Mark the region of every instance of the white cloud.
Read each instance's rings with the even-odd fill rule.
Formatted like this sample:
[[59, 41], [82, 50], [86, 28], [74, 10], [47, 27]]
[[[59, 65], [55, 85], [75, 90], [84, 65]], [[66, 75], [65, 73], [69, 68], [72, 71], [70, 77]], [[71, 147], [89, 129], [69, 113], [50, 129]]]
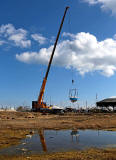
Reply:
[[[89, 33], [86, 33], [82, 32], [75, 35], [71, 35], [72, 39], [73, 40], [65, 40], [61, 42], [57, 45], [56, 51], [54, 57], [53, 64], [58, 66], [62, 66], [66, 68], [74, 67], [81, 75], [83, 75], [88, 72], [92, 72], [96, 71], [108, 77], [112, 76], [115, 73], [116, 69], [116, 40], [114, 39], [106, 39], [103, 41], [98, 41], [95, 36]], [[27, 63], [31, 63], [48, 64], [49, 58], [51, 54], [53, 47], [53, 46], [48, 47], [50, 48], [43, 48], [38, 52], [26, 52], [21, 54], [17, 54], [16, 57], [18, 60]], [[65, 37], [66, 35], [70, 35], [65, 33]]]
[[21, 28], [17, 29], [15, 29], [15, 28], [12, 24], [8, 24], [6, 25], [1, 25], [0, 28], [0, 37], [2, 37], [6, 39], [6, 40], [14, 43], [12, 44], [16, 44], [15, 45], [23, 48], [30, 47], [31, 45], [31, 41], [29, 40], [27, 40], [27, 31]]
[[73, 39], [75, 38], [75, 35], [70, 33], [64, 32], [63, 32], [62, 36], [65, 37], [69, 37]]
[[44, 37], [40, 34], [32, 34], [31, 37], [41, 45], [46, 43], [47, 40], [48, 39]]
[[47, 49], [46, 48], [42, 48], [39, 53], [35, 52], [23, 52], [25, 53], [18, 55], [20, 54], [16, 54], [16, 58], [20, 61], [27, 63], [34, 63], [47, 64], [49, 60], [50, 54], [51, 56], [52, 48], [54, 47], [51, 47]]
[[116, 0], [81, 0], [87, 2], [92, 5], [99, 4], [100, 4], [102, 9], [105, 10], [111, 10], [113, 14], [116, 14]]

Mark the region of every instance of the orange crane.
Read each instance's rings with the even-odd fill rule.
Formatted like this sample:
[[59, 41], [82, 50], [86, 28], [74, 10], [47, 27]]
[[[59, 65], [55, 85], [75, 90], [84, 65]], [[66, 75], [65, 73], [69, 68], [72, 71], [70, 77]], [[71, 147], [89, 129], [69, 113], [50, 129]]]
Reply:
[[44, 78], [42, 84], [38, 98], [38, 100], [36, 101], [32, 101], [32, 110], [35, 111], [39, 111], [41, 107], [42, 108], [50, 108], [46, 105], [47, 104], [43, 102], [43, 97], [45, 90], [45, 88], [48, 76], [50, 69], [54, 54], [56, 47], [59, 37], [63, 24], [65, 17], [67, 11], [69, 7], [66, 7], [65, 10], [62, 20], [60, 26], [56, 39], [55, 43], [54, 44], [53, 50], [49, 61], [46, 73]]

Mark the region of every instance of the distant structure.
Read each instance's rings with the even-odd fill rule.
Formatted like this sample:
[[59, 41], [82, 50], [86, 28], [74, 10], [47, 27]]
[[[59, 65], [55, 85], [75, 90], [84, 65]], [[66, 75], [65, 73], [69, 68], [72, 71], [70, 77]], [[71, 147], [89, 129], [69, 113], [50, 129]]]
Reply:
[[16, 112], [16, 109], [13, 107], [2, 107], [1, 109], [0, 107], [0, 112], [3, 111]]
[[116, 98], [108, 98], [97, 102], [96, 103], [97, 107], [99, 107], [103, 109], [104, 108], [105, 108], [109, 109], [111, 106], [114, 112], [116, 105]]

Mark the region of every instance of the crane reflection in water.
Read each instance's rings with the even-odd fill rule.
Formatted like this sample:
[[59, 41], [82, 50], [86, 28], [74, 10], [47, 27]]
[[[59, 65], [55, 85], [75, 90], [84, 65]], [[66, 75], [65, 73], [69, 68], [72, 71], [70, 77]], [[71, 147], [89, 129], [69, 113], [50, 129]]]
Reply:
[[[45, 152], [49, 151], [47, 149], [46, 141], [44, 135], [44, 130], [42, 129], [40, 130], [38, 130], [38, 132], [41, 144], [42, 148], [43, 151]], [[72, 138], [72, 142], [74, 142], [74, 136], [76, 138], [76, 142], [78, 142], [79, 132], [78, 130], [72, 130], [70, 134]], [[57, 137], [57, 133], [56, 131], [56, 135]]]
[[44, 136], [44, 130], [39, 130], [38, 132], [40, 139], [40, 143], [41, 141], [42, 148], [44, 152], [47, 152], [47, 147]]

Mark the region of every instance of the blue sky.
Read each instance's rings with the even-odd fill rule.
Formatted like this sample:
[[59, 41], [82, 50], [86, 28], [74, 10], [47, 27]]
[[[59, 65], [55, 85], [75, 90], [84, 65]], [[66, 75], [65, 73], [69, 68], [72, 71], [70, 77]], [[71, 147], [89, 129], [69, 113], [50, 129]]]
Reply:
[[41, 0], [22, 0], [18, 1], [14, 0], [10, 1], [6, 0], [1, 0], [0, 3], [0, 76], [0, 104], [3, 105], [13, 106], [24, 105], [31, 105], [31, 101], [37, 99], [41, 85], [53, 46], [55, 38], [57, 34], [62, 17], [66, 6], [71, 6], [67, 13], [59, 40], [54, 57], [53, 63], [49, 74], [45, 92], [45, 101], [50, 102], [50, 98], [53, 104], [65, 106], [70, 104], [68, 97], [69, 90], [72, 86], [71, 82], [73, 77], [75, 82], [73, 87], [78, 89], [79, 97], [79, 105], [85, 105], [87, 99], [89, 105], [91, 105], [95, 102], [96, 92], [98, 95], [98, 100], [109, 97], [116, 96], [115, 84], [116, 78], [116, 26], [116, 0], [69, 0], [47, 0], [49, 1]]

